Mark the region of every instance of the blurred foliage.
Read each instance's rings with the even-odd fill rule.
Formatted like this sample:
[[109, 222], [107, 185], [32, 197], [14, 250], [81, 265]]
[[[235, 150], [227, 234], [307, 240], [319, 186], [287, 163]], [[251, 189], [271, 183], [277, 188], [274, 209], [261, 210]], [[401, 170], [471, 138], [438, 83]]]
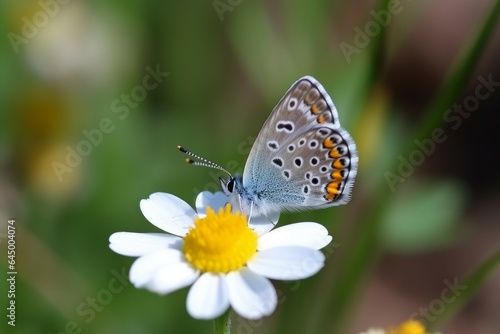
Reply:
[[[134, 260], [116, 255], [108, 249], [108, 237], [115, 231], [158, 231], [140, 214], [139, 201], [155, 191], [170, 192], [194, 204], [195, 195], [203, 189], [217, 191], [219, 172], [186, 166], [175, 146], [181, 144], [234, 172], [241, 172], [252, 144], [266, 117], [290, 85], [302, 75], [313, 75], [325, 86], [338, 108], [342, 124], [354, 136], [360, 151], [360, 169], [351, 203], [347, 207], [283, 215], [280, 225], [296, 221], [319, 221], [328, 227], [336, 243], [323, 271], [293, 290], [288, 283], [276, 283], [284, 294], [276, 314], [259, 322], [232, 321], [237, 330], [263, 333], [304, 333], [314, 329], [328, 332], [343, 325], [333, 320], [349, 321], [348, 307], [362, 291], [362, 283], [370, 279], [370, 269], [384, 253], [421, 253], [452, 246], [467, 236], [463, 213], [469, 202], [468, 186], [460, 178], [425, 171], [426, 163], [391, 193], [383, 174], [394, 166], [405, 145], [412, 148], [413, 139], [438, 126], [443, 112], [463, 93], [499, 15], [491, 15], [497, 8], [478, 9], [477, 20], [461, 34], [461, 54], [468, 55], [466, 66], [454, 68], [449, 76], [454, 88], [420, 117], [429, 122], [418, 128], [410, 114], [416, 102], [404, 103], [385, 79], [386, 71], [404, 44], [425, 21], [426, 14], [441, 7], [431, 1], [401, 2], [402, 9], [372, 41], [347, 58], [339, 46], [343, 42], [353, 43], [356, 29], [373, 20], [370, 11], [392, 3], [380, 0], [378, 8], [363, 2], [333, 1], [236, 1], [172, 2], [64, 1], [50, 0], [18, 2], [11, 0], [2, 2], [0, 30], [5, 41], [0, 45], [0, 226], [2, 234], [9, 217], [17, 220], [17, 324], [14, 333], [68, 333], [77, 328], [84, 333], [210, 333], [211, 322], [192, 320], [184, 309], [187, 288], [163, 297], [133, 287], [122, 279]], [[446, 73], [461, 57], [453, 57], [441, 65]], [[0, 306], [5, 311], [7, 301], [2, 284]], [[110, 294], [109, 283], [119, 281], [117, 292]], [[487, 22], [486, 32], [475, 36]], [[222, 3], [227, 6], [225, 12], [215, 5]]]
[[398, 252], [413, 252], [428, 251], [436, 247], [442, 247], [454, 242], [460, 236], [456, 222], [460, 220], [465, 202], [463, 189], [454, 182], [421, 182], [417, 184], [411, 184], [400, 191], [399, 196], [392, 201], [387, 209], [386, 215], [383, 219], [380, 231], [381, 244], [391, 250]]

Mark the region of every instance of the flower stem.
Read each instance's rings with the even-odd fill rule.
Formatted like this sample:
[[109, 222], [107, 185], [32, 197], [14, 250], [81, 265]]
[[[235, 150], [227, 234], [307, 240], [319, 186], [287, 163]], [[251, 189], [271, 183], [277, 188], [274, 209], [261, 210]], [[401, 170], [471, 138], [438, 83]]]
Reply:
[[231, 332], [231, 308], [228, 308], [228, 310], [218, 318], [214, 319], [214, 334], [230, 334]]
[[451, 317], [457, 314], [459, 310], [463, 308], [468, 301], [484, 286], [484, 283], [500, 270], [500, 248], [492, 254], [477, 268], [466, 278], [463, 280], [463, 284], [459, 284], [464, 287], [462, 292], [458, 291], [452, 302], [438, 315], [437, 315], [428, 328], [432, 330], [440, 327], [443, 323]]

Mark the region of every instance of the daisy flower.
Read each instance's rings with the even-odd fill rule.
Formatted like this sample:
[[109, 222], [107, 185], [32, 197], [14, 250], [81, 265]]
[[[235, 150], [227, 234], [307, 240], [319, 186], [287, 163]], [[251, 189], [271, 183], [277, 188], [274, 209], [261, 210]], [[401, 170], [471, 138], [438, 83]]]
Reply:
[[230, 307], [241, 316], [248, 319], [257, 319], [271, 314], [277, 306], [277, 293], [269, 279], [286, 280], [297, 280], [312, 276], [323, 267], [325, 258], [320, 249], [329, 244], [332, 238], [321, 224], [309, 222], [290, 224], [270, 231], [275, 225], [274, 218], [257, 217], [248, 222], [244, 214], [231, 212], [230, 206], [226, 205], [227, 197], [221, 193], [202, 192], [196, 199], [197, 212], [184, 201], [173, 195], [165, 193], [155, 193], [140, 202], [141, 211], [149, 222], [168, 233], [142, 233], [122, 232], [114, 233], [110, 238], [110, 248], [118, 254], [137, 257], [130, 270], [130, 280], [136, 288], [144, 288], [162, 295], [192, 285], [188, 293], [186, 304], [188, 313], [195, 319], [213, 319], [219, 317]]

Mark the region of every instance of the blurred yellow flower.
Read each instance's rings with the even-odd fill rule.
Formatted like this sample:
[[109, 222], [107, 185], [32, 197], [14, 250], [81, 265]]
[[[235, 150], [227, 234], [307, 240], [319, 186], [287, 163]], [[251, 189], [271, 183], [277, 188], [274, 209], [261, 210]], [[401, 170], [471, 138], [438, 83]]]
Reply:
[[[425, 326], [420, 322], [416, 320], [411, 319], [406, 321], [397, 327], [387, 330], [376, 328], [372, 328], [359, 334], [431, 334], [426, 332]], [[439, 334], [438, 332], [433, 334]]]

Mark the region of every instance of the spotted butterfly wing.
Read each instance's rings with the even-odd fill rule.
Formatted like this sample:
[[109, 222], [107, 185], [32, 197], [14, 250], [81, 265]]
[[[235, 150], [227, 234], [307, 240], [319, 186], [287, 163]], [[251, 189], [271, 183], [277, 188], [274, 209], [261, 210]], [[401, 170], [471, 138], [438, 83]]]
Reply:
[[344, 204], [348, 203], [357, 171], [358, 157], [356, 146], [351, 136], [340, 124], [337, 111], [330, 97], [320, 83], [310, 76], [305, 76], [294, 83], [270, 114], [255, 142], [246, 163], [242, 179], [243, 188], [259, 214], [287, 210], [295, 210], [316, 209]]

